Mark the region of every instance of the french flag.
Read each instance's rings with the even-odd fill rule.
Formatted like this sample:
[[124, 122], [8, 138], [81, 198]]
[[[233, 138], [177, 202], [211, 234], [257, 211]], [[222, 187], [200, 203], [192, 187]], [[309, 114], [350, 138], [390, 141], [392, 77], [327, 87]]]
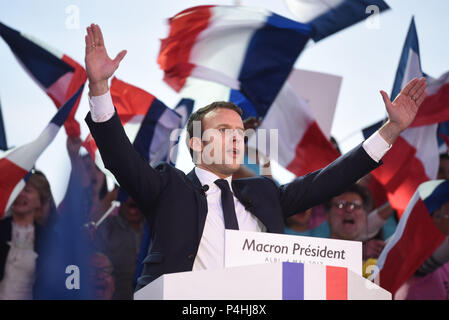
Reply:
[[[297, 176], [301, 176], [325, 167], [339, 156], [339, 153], [322, 131], [317, 122], [313, 116], [308, 103], [305, 99], [297, 95], [287, 80], [257, 131], [248, 141], [248, 146], [261, 152], [271, 159], [275, 161]], [[262, 132], [267, 133], [267, 137], [260, 134]], [[276, 133], [273, 138], [272, 133]], [[278, 144], [273, 146], [273, 142]]]
[[398, 224], [396, 231], [387, 243], [377, 262], [377, 271], [371, 276], [379, 283], [381, 287], [389, 291], [393, 294], [398, 290], [400, 286], [408, 280], [432, 253], [436, 250], [446, 237], [437, 227], [432, 219], [433, 212], [449, 200], [449, 180], [433, 180], [422, 183], [417, 189], [410, 201]]
[[57, 112], [50, 122], [37, 139], [25, 145], [8, 151], [0, 159], [0, 190], [0, 219], [7, 212], [10, 206], [20, 192], [25, 186], [29, 171], [32, 169], [36, 161], [46, 148], [54, 139], [76, 104], [80, 97], [83, 89], [82, 85], [78, 90]]
[[[372, 299], [379, 299], [378, 290], [371, 290], [372, 283], [347, 268], [326, 265], [304, 264], [300, 263], [282, 262], [282, 290], [280, 298], [283, 300], [349, 300]], [[389, 294], [384, 292], [382, 299], [391, 299]]]
[[[42, 88], [53, 101], [58, 109], [77, 92], [87, 80], [87, 76], [83, 67], [66, 55], [61, 53], [56, 50], [25, 34], [8, 27], [0, 22], [0, 34], [9, 46], [12, 51], [19, 62], [36, 83]], [[65, 124], [66, 131], [69, 136], [80, 136], [80, 125], [74, 118], [81, 96], [80, 94]]]
[[358, 22], [368, 18], [368, 16], [378, 14], [390, 8], [383, 0], [316, 0], [312, 1], [308, 0], [285, 0], [290, 11], [294, 14], [298, 21], [312, 25], [314, 30], [312, 37], [314, 41], [318, 41]]
[[[169, 108], [163, 103], [151, 94], [139, 88], [129, 84], [114, 77], [111, 81], [110, 91], [113, 103], [127, 135], [136, 150], [146, 159], [152, 164], [162, 161], [175, 161], [171, 157], [176, 156], [173, 150], [176, 140], [170, 145], [170, 137], [174, 129], [180, 129], [184, 126], [193, 108], [193, 101], [189, 99], [183, 99], [175, 110]], [[89, 134], [83, 144], [86, 149], [94, 160], [99, 168], [110, 176], [113, 177], [105, 167], [98, 149], [92, 136]]]
[[[339, 154], [324, 133], [321, 126], [312, 113], [311, 104], [317, 101], [306, 99], [298, 95], [296, 91], [297, 86], [293, 81], [292, 72], [276, 98], [255, 134], [249, 137], [247, 144], [250, 148], [249, 156], [254, 149], [269, 157], [298, 176], [306, 174], [322, 168], [337, 158]], [[213, 101], [230, 101], [239, 106], [243, 110], [242, 118], [254, 117], [262, 119], [256, 108], [240, 91], [231, 89], [218, 83], [190, 77], [180, 94], [195, 100], [196, 105], [206, 105]], [[325, 105], [318, 106], [326, 109], [329, 114], [333, 114], [338, 95], [338, 91], [335, 95], [335, 101], [326, 101]], [[303, 81], [314, 81], [318, 79], [328, 82], [336, 78], [326, 74], [319, 74], [318, 78], [315, 73], [314, 79], [304, 78]], [[297, 74], [309, 75], [311, 72]], [[271, 154], [270, 150], [279, 151]]]
[[[421, 183], [436, 178], [439, 162], [437, 134], [438, 122], [445, 119], [441, 118], [442, 113], [437, 109], [431, 108], [435, 115], [434, 119], [431, 112], [427, 112], [425, 108], [432, 105], [427, 102], [430, 97], [426, 97], [417, 116], [424, 115], [420, 119], [428, 119], [420, 125], [408, 128], [398, 137], [393, 146], [383, 158], [384, 164], [372, 172], [373, 176], [385, 187], [391, 205], [398, 213], [400, 218], [415, 191]], [[414, 20], [412, 19], [399, 64], [391, 96], [393, 100], [403, 87], [413, 78], [423, 76], [421, 69], [418, 41]], [[382, 125], [381, 121], [363, 130], [363, 134], [366, 138]]]
[[266, 113], [286, 80], [298, 56], [310, 38], [312, 30], [311, 26], [288, 19], [263, 9], [252, 8], [240, 6], [199, 6], [184, 10], [173, 17], [169, 19], [169, 36], [162, 40], [158, 60], [160, 67], [164, 72], [164, 80], [175, 90], [179, 92], [184, 86], [189, 77], [194, 77], [220, 83], [245, 95], [257, 109], [259, 115], [263, 117]]

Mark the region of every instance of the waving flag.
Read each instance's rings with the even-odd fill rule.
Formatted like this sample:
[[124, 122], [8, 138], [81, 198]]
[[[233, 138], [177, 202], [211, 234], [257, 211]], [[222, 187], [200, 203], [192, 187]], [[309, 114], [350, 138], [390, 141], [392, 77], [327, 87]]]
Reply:
[[[395, 142], [393, 146], [383, 158], [384, 164], [372, 172], [373, 175], [386, 189], [391, 206], [396, 209], [400, 217], [414, 193], [420, 184], [426, 181], [436, 178], [439, 160], [438, 155], [437, 130], [439, 124], [436, 123], [416, 127], [412, 127], [405, 130]], [[403, 87], [414, 77], [421, 77], [423, 74], [421, 68], [418, 40], [413, 18], [410, 27], [402, 53], [391, 97], [393, 100]], [[382, 125], [382, 121], [363, 131], [365, 138]], [[420, 109], [426, 106], [422, 104]]]
[[0, 105], [0, 150], [4, 150], [4, 151], [8, 149], [7, 144], [5, 129], [3, 121], [3, 118], [1, 108], [1, 102]]
[[[37, 40], [33, 38], [8, 27], [0, 22], [0, 34], [9, 46], [17, 59], [27, 72], [33, 79], [47, 94], [53, 101], [58, 109], [77, 92], [87, 80], [87, 76], [85, 70], [76, 62], [69, 57], [41, 43]], [[65, 124], [67, 134], [71, 136], [80, 136], [80, 125], [74, 118], [81, 96], [80, 94]]]
[[297, 17], [298, 21], [312, 25], [314, 29], [313, 40], [318, 41], [345, 28], [363, 20], [373, 14], [378, 14], [390, 8], [384, 1], [380, 0], [294, 0], [285, 0], [290, 11]]
[[169, 19], [170, 29], [168, 37], [162, 40], [158, 61], [160, 67], [165, 73], [164, 79], [175, 91], [180, 91], [184, 86], [188, 77], [195, 77], [220, 83], [243, 93], [247, 98], [258, 110], [258, 114], [265, 115], [287, 78], [298, 56], [308, 41], [311, 33], [311, 27], [288, 19], [265, 10], [238, 6], [200, 6], [187, 9]]
[[[271, 159], [276, 161], [297, 176], [301, 176], [313, 171], [323, 168], [338, 157], [339, 153], [323, 133], [310, 111], [310, 107], [304, 99], [296, 95], [289, 82], [286, 82], [262, 123], [257, 132], [264, 130], [269, 133], [273, 129], [277, 130], [277, 148], [272, 146], [268, 136], [266, 145], [260, 143], [259, 139], [264, 137], [258, 134], [253, 135], [248, 141], [248, 145], [254, 149], [258, 149]], [[272, 151], [278, 153], [273, 155]]]
[[420, 108], [413, 122], [410, 127], [416, 127], [449, 121], [449, 72], [447, 72], [437, 79], [433, 78], [428, 75], [423, 73], [421, 67], [418, 38], [414, 18], [412, 19], [401, 56], [396, 76], [393, 87], [392, 98], [396, 97], [404, 86], [414, 77], [425, 77], [428, 85], [427, 90], [427, 95]]
[[[170, 136], [173, 130], [183, 128], [188, 117], [193, 107], [193, 101], [187, 99], [180, 102], [178, 112], [182, 109], [183, 117], [174, 110], [169, 108], [154, 96], [147, 92], [141, 89], [124, 82], [114, 77], [111, 82], [111, 86], [110, 90], [113, 102], [126, 133], [136, 149], [146, 159], [154, 163], [161, 161], [169, 161], [169, 152], [172, 151], [170, 143]], [[112, 176], [104, 166], [98, 149], [90, 133], [83, 145], [95, 161], [98, 167], [110, 176]]]
[[[243, 111], [242, 118], [255, 117], [262, 120], [261, 126], [257, 129], [261, 134], [254, 135], [248, 139], [248, 146], [255, 149], [274, 160], [298, 176], [317, 170], [327, 165], [340, 155], [323, 132], [321, 126], [327, 124], [328, 119], [318, 122], [313, 114], [311, 105], [317, 108], [321, 107], [322, 112], [326, 106], [328, 114], [333, 114], [340, 85], [339, 77], [322, 74], [314, 74], [314, 79], [308, 78], [311, 74], [310, 72], [304, 73], [294, 71], [303, 71], [294, 69], [265, 116], [259, 114], [257, 108], [242, 94], [238, 91], [213, 82], [194, 78], [189, 78], [180, 95], [194, 99], [198, 106], [206, 105], [213, 101], [231, 101], [240, 107]], [[323, 82], [331, 84], [333, 93], [329, 94], [328, 99], [317, 101], [314, 95], [309, 95], [306, 99], [298, 95], [297, 76], [300, 75], [301, 81], [315, 82], [319, 79]], [[275, 139], [276, 131], [278, 139], [278, 149], [270, 143], [270, 136]], [[270, 145], [273, 150], [278, 150], [277, 154], [270, 153]]]
[[436, 210], [449, 200], [449, 180], [434, 180], [423, 183], [419, 186], [409, 203], [399, 223], [395, 232], [383, 250], [377, 262], [378, 271], [372, 276], [377, 279], [381, 287], [389, 291], [394, 295], [397, 289], [411, 277], [431, 254], [436, 250], [446, 237], [436, 226], [431, 217], [434, 211]]
[[0, 219], [4, 215], [12, 203], [25, 185], [25, 181], [28, 173], [33, 167], [36, 161], [46, 148], [54, 139], [78, 100], [83, 89], [83, 85], [58, 111], [37, 139], [27, 144], [9, 151], [0, 159], [0, 189]]

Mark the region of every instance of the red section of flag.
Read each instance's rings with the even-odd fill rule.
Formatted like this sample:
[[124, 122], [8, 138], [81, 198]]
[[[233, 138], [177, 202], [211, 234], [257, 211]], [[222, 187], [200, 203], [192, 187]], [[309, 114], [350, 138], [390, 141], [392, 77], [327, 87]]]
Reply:
[[347, 272], [348, 272], [347, 268], [331, 266], [326, 266], [326, 300], [348, 300], [348, 277]]
[[[74, 72], [67, 73], [49, 88], [48, 88], [46, 92], [58, 109], [75, 94], [86, 81], [88, 79], [84, 68], [71, 58], [63, 54], [62, 60], [73, 68]], [[80, 125], [76, 119], [75, 121], [75, 115], [81, 99], [82, 93], [81, 93], [77, 100], [64, 124], [66, 131], [69, 136], [80, 137]]]
[[121, 120], [122, 124], [126, 123], [128, 121], [132, 118], [137, 115], [145, 115], [153, 102], [155, 97], [149, 93], [139, 88], [129, 84], [114, 77], [111, 82], [110, 92], [111, 94], [113, 103]]
[[291, 163], [286, 168], [297, 176], [302, 176], [308, 173], [315, 171], [324, 167], [339, 157], [339, 153], [329, 140], [324, 135], [315, 120], [312, 124], [310, 124], [296, 148], [295, 156]]
[[[68, 56], [64, 55], [62, 60], [74, 68], [75, 71], [71, 80], [68, 88], [66, 93], [64, 103], [58, 106], [58, 108], [71, 98], [87, 80], [87, 76], [86, 72], [82, 66]], [[68, 135], [78, 137], [80, 136], [80, 127], [79, 123], [75, 119], [75, 115], [79, 105], [81, 99], [82, 93], [81, 93], [70, 113], [64, 125]]]
[[380, 286], [390, 292], [394, 295], [398, 288], [409, 279], [424, 262], [438, 247], [446, 237], [435, 225], [423, 201], [419, 199], [413, 208], [409, 215], [402, 235], [398, 242], [390, 250], [379, 275]]
[[414, 127], [432, 124], [444, 122], [449, 121], [449, 83], [444, 83], [435, 94], [426, 97], [419, 109], [417, 116], [410, 127]]
[[388, 198], [387, 193], [385, 189], [379, 181], [372, 175], [371, 176], [368, 185], [368, 187], [370, 191], [373, 198], [375, 208], [378, 208], [384, 204], [388, 201]]
[[82, 146], [86, 149], [93, 160], [95, 160], [95, 157], [96, 151], [98, 148], [96, 145], [95, 141], [90, 133], [82, 144]]
[[401, 217], [410, 200], [420, 184], [430, 179], [426, 174], [423, 163], [416, 157], [416, 149], [407, 142], [401, 135], [395, 142], [393, 146], [382, 159], [383, 165], [373, 171], [372, 174], [384, 187], [387, 192], [391, 207], [398, 212], [398, 217]]
[[214, 6], [199, 6], [184, 10], [174, 17], [169, 19], [170, 30], [167, 38], [161, 40], [161, 46], [157, 62], [164, 71], [164, 80], [175, 90], [179, 92], [184, 85], [194, 66], [189, 61], [191, 51], [199, 34], [208, 27], [212, 14], [210, 9]]
[[4, 217], [6, 207], [12, 192], [21, 179], [23, 179], [28, 172], [6, 158], [0, 158], [0, 177], [1, 175], [0, 184], [0, 218]]
[[[117, 111], [117, 113], [123, 125], [127, 123], [131, 119], [137, 115], [146, 115], [155, 98], [154, 96], [147, 92], [114, 77], [111, 81], [110, 91], [113, 103]], [[90, 133], [86, 138], [82, 145], [87, 150], [91, 157], [95, 160], [95, 155], [97, 148], [96, 144]]]

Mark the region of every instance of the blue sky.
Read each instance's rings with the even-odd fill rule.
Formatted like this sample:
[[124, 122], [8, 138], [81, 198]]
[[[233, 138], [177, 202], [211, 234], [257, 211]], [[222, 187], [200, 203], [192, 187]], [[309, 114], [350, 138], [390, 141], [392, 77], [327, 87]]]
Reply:
[[[449, 0], [386, 0], [392, 9], [380, 15], [380, 29], [370, 29], [362, 22], [307, 48], [298, 59], [295, 67], [342, 76], [343, 80], [332, 129], [332, 133], [345, 151], [359, 143], [362, 137], [353, 133], [385, 117], [385, 110], [378, 90], [391, 91], [399, 58], [411, 18], [414, 14], [420, 45], [422, 67], [424, 71], [434, 77], [438, 77], [449, 69], [449, 43], [446, 39], [449, 31]], [[163, 75], [156, 62], [160, 41], [167, 33], [166, 19], [186, 8], [202, 4], [233, 4], [235, 1], [200, 1], [172, 0], [158, 1], [132, 0], [126, 1], [112, 0], [40, 0], [36, 1], [22, 0], [9, 1], [0, 0], [0, 21], [15, 29], [33, 36], [84, 64], [84, 41], [85, 27], [94, 21], [102, 27], [109, 54], [114, 55], [126, 48], [128, 53], [116, 74], [118, 78], [135, 85], [155, 95], [172, 108], [180, 97], [162, 81]], [[56, 109], [50, 99], [29, 77], [17, 62], [4, 42], [0, 40], [0, 98], [9, 146], [19, 146], [37, 137], [53, 115]], [[50, 180], [56, 201], [60, 201], [64, 193], [70, 169], [70, 164], [65, 150], [66, 134], [61, 131], [54, 142], [38, 160], [37, 167], [45, 172]], [[293, 18], [283, 0], [240, 0], [241, 5], [262, 7], [287, 17]], [[89, 133], [83, 121], [88, 109], [86, 89], [77, 116], [82, 126], [82, 137]], [[193, 166], [185, 152], [181, 152], [180, 167], [185, 171]], [[71, 5], [79, 12], [79, 29], [70, 24], [73, 13]], [[282, 182], [290, 180], [292, 176], [281, 170], [275, 172]]]

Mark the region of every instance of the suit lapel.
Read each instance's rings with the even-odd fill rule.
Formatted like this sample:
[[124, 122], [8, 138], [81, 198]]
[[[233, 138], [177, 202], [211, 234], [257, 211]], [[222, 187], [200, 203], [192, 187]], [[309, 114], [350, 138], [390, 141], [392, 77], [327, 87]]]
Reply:
[[202, 188], [202, 186], [196, 174], [195, 173], [195, 169], [192, 169], [187, 176], [192, 183], [192, 184], [195, 189], [195, 193], [196, 199], [198, 206], [198, 218], [197, 222], [198, 238], [198, 243], [200, 242], [204, 228], [208, 210], [207, 204], [207, 200], [205, 192]]
[[269, 233], [271, 224], [270, 222], [270, 218], [265, 215], [261, 213], [264, 213], [260, 210], [258, 210], [256, 203], [257, 195], [253, 194], [250, 194], [249, 190], [248, 185], [245, 184], [243, 179], [238, 180], [233, 180], [232, 185], [233, 190], [236, 197], [243, 205], [248, 212], [249, 212], [259, 219], [267, 229]]

